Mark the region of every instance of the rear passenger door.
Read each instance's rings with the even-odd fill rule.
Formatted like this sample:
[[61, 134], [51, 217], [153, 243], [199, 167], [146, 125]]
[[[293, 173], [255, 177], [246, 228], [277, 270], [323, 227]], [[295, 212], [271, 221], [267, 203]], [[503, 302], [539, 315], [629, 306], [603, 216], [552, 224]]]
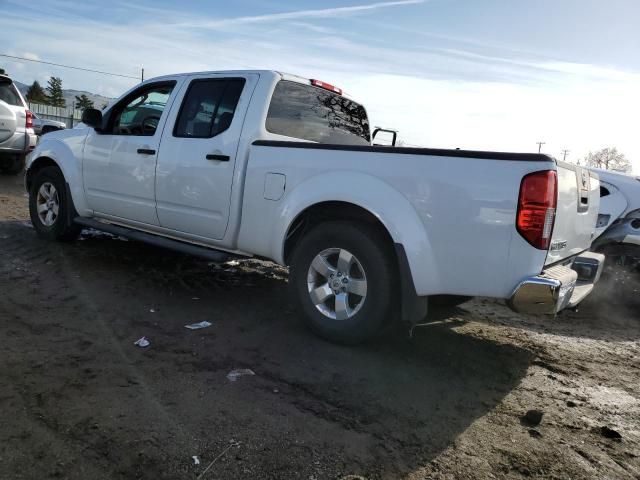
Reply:
[[184, 94], [180, 103], [176, 102], [170, 114], [160, 147], [156, 171], [156, 192], [157, 212], [161, 227], [194, 237], [218, 240], [224, 237], [229, 219], [230, 201], [239, 140], [250, 97], [258, 78], [257, 74], [211, 75], [193, 76], [183, 85]]

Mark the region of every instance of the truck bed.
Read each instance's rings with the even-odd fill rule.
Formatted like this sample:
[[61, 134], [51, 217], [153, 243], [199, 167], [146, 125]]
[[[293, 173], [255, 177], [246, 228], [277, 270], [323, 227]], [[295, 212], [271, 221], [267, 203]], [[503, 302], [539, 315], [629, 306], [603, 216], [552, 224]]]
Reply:
[[[286, 178], [285, 196], [278, 202], [266, 202], [256, 196], [245, 196], [243, 208], [243, 225], [239, 237], [239, 248], [259, 252], [271, 258], [279, 258], [273, 250], [274, 245], [251, 226], [262, 224], [261, 219], [278, 217], [278, 209], [303, 208], [307, 202], [321, 202], [323, 197], [357, 203], [360, 197], [364, 203], [369, 191], [379, 192], [380, 204], [371, 209], [378, 218], [396, 218], [391, 223], [405, 224], [416, 219], [425, 233], [421, 247], [408, 252], [418, 295], [450, 294], [507, 298], [523, 277], [540, 274], [547, 260], [547, 251], [533, 248], [515, 229], [519, 189], [522, 178], [529, 173], [544, 170], [559, 170], [562, 203], [570, 192], [569, 169], [560, 166], [550, 157], [539, 154], [367, 146], [326, 145], [313, 143], [259, 140], [251, 144], [244, 192], [264, 192], [265, 175], [276, 172]], [[556, 224], [558, 235], [583, 228], [589, 215], [598, 214], [592, 205], [580, 220], [570, 210], [576, 206], [577, 201], [564, 203]], [[583, 234], [567, 242], [567, 249], [556, 253], [556, 262], [590, 246]], [[393, 232], [394, 224], [386, 227]]]

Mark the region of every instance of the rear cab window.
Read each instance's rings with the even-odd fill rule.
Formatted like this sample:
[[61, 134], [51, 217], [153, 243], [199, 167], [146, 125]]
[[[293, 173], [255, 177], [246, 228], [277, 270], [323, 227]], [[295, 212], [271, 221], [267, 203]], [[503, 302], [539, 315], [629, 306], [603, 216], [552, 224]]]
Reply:
[[13, 106], [24, 107], [23, 102], [17, 90], [15, 85], [10, 81], [0, 79], [0, 101], [3, 101], [8, 104]]
[[349, 145], [370, 145], [370, 131], [368, 117], [363, 106], [343, 96], [321, 88], [281, 79], [276, 86], [273, 93], [266, 120], [266, 130], [272, 133], [319, 143]]

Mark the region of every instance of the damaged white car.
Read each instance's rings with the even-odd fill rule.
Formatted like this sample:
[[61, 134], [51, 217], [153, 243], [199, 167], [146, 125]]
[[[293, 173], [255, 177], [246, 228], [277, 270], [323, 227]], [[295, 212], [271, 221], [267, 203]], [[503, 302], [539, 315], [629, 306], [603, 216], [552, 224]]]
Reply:
[[592, 169], [600, 178], [600, 206], [596, 230], [596, 237], [592, 245], [592, 250], [605, 253], [611, 262], [621, 266], [636, 269], [640, 266], [640, 177], [623, 173], [596, 169]]

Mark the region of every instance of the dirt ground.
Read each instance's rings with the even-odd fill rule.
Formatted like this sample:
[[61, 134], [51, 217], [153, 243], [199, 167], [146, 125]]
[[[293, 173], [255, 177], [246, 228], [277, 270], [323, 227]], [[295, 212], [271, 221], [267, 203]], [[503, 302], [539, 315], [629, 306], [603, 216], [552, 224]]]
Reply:
[[[52, 244], [38, 239], [30, 226], [20, 177], [0, 178], [0, 479], [397, 479], [537, 478], [560, 479], [638, 479], [640, 470], [640, 281], [622, 273], [604, 283], [577, 312], [564, 313], [556, 318], [516, 315], [494, 300], [476, 299], [447, 314], [441, 313], [411, 338], [401, 332], [368, 346], [349, 348], [328, 344], [307, 332], [293, 313], [287, 295], [285, 270], [269, 263], [253, 261], [219, 265], [105, 235], [87, 235], [73, 244]], [[532, 408], [544, 412], [539, 426], [530, 425], [522, 417]], [[226, 376], [233, 369], [250, 369], [255, 373], [230, 381]], [[208, 329], [189, 331], [183, 325], [206, 320], [213, 323]], [[139, 349], [133, 342], [146, 335], [151, 346]]]

